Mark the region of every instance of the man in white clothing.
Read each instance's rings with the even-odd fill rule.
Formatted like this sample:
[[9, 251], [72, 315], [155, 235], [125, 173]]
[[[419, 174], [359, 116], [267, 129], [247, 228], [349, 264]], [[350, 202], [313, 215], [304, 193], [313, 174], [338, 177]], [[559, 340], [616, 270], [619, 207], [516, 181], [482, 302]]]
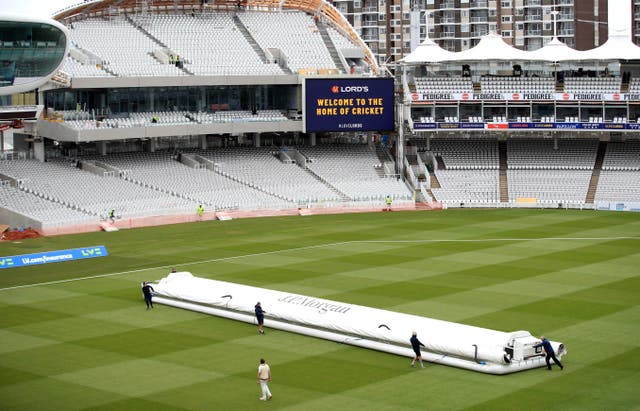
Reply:
[[260, 359], [260, 364], [258, 368], [258, 383], [261, 385], [262, 395], [259, 399], [263, 401], [269, 400], [273, 397], [269, 389], [268, 384], [271, 379], [271, 375], [270, 368], [263, 358]]

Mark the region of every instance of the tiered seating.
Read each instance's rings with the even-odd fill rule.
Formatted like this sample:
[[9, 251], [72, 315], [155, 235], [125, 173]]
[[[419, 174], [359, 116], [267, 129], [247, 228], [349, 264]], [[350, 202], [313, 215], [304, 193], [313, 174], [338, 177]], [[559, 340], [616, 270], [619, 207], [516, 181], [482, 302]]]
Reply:
[[553, 140], [511, 139], [507, 141], [507, 154], [508, 168], [507, 172], [509, 200], [514, 201], [519, 198], [536, 198], [538, 202], [557, 203], [584, 203], [587, 193], [597, 152], [598, 141], [593, 139], [566, 139], [558, 140], [558, 148], [554, 149]]
[[[305, 13], [296, 11], [283, 11], [278, 13], [250, 12], [240, 13], [237, 15], [263, 50], [271, 48], [279, 49], [284, 53], [288, 67], [293, 71], [310, 68], [337, 69], [311, 16]], [[282, 27], [287, 27], [287, 30], [282, 30]]]
[[483, 93], [555, 93], [555, 79], [551, 77], [503, 77], [483, 76], [481, 79], [481, 88]]
[[480, 170], [499, 169], [499, 164], [498, 148], [496, 140], [480, 139], [475, 140], [473, 139], [433, 139], [431, 142], [431, 149], [434, 155], [442, 157], [447, 170], [463, 169], [474, 170]]
[[359, 47], [355, 45], [346, 37], [342, 35], [335, 29], [331, 27], [327, 27], [327, 30], [332, 41], [335, 47], [338, 51], [345, 50], [355, 50], [362, 51]]
[[[433, 170], [440, 183], [441, 188], [431, 188], [436, 199], [450, 205], [469, 204], [479, 205], [484, 204], [493, 204], [500, 201], [499, 188], [499, 161], [497, 141], [484, 139], [432, 139], [431, 144], [432, 153], [437, 157], [441, 157], [446, 169], [439, 169]], [[423, 141], [416, 141], [419, 146]]]
[[632, 140], [624, 142], [609, 142], [607, 148], [600, 173], [598, 185], [595, 197], [595, 201], [624, 201], [640, 203], [640, 140]]
[[630, 170], [614, 171], [610, 169], [608, 170], [602, 170], [599, 177], [598, 185], [595, 197], [595, 201], [624, 201], [640, 203], [640, 171], [634, 170]]
[[470, 78], [432, 77], [419, 77], [415, 79], [416, 91], [420, 93], [449, 93], [454, 94], [469, 93], [473, 93], [473, 84]]
[[564, 91], [568, 93], [620, 93], [621, 85], [621, 77], [615, 77], [594, 78], [584, 77], [570, 77], [564, 79]]
[[127, 182], [119, 178], [107, 177], [101, 177], [72, 167], [67, 163], [50, 161], [45, 163], [33, 160], [0, 161], [0, 173], [5, 174], [22, 181], [22, 188], [26, 191], [67, 206], [95, 216], [102, 214], [107, 210], [114, 209], [117, 215], [127, 218], [153, 215], [176, 214], [194, 211], [197, 205], [193, 202], [154, 190]]
[[74, 59], [68, 56], [65, 60], [61, 70], [68, 74], [72, 77], [111, 77], [111, 74], [97, 67], [93, 64], [83, 64]]
[[163, 43], [183, 61], [185, 68], [196, 75], [266, 75], [283, 74], [282, 69], [276, 64], [264, 63], [235, 25], [230, 14], [209, 12], [205, 14], [192, 16], [186, 15], [155, 15], [134, 17], [137, 23]]
[[567, 170], [549, 169], [545, 170], [539, 169], [522, 169], [516, 170], [508, 169], [507, 173], [509, 197], [509, 201], [515, 201], [519, 198], [536, 198], [537, 201], [543, 203], [583, 203], [586, 197], [592, 172], [591, 170]]
[[499, 174], [497, 170], [474, 170], [464, 169], [452, 170], [447, 169], [443, 170], [435, 170], [435, 173], [441, 186], [440, 188], [432, 188], [432, 192], [437, 200], [450, 205], [458, 205], [462, 203], [465, 205], [490, 205], [500, 202], [499, 183]]
[[553, 140], [531, 139], [523, 139], [516, 138], [507, 140], [508, 157], [508, 168], [513, 170], [516, 169], [575, 169], [592, 170], [594, 165], [597, 149], [598, 141], [593, 139], [562, 139], [558, 140], [558, 150], [554, 149]]
[[198, 202], [217, 209], [236, 209], [291, 208], [295, 204], [273, 196], [253, 188], [248, 181], [243, 182], [235, 181], [225, 172], [218, 173], [207, 169], [193, 169], [175, 161], [169, 153], [158, 152], [156, 153], [126, 153], [116, 154], [94, 158], [126, 172], [124, 178], [129, 181], [135, 182], [138, 187], [142, 186], [161, 190], [165, 192], [172, 192], [191, 200], [192, 207], [190, 211], [194, 211]]
[[109, 20], [95, 19], [88, 19], [75, 22], [70, 30], [71, 41], [78, 47], [88, 50], [104, 59], [104, 67], [121, 76], [177, 76], [187, 74], [173, 65], [162, 64], [151, 56], [151, 52], [162, 47], [149, 38], [123, 18], [118, 17]]
[[246, 183], [295, 203], [302, 204], [313, 202], [340, 201], [340, 196], [297, 165], [284, 163], [274, 156], [273, 148], [266, 147], [264, 148], [232, 148], [209, 150], [204, 151], [200, 150], [194, 152], [215, 162], [218, 166], [218, 170]]
[[178, 125], [191, 123], [192, 121], [188, 116], [188, 111], [161, 111], [159, 112], [134, 112], [130, 113], [130, 118], [131, 124], [137, 125], [142, 124], [146, 126], [165, 125]]
[[300, 147], [299, 151], [311, 160], [307, 165], [309, 169], [353, 200], [357, 201], [382, 200], [389, 194], [394, 200], [412, 200], [412, 193], [404, 183], [394, 178], [382, 178], [375, 169], [380, 166], [380, 161], [373, 150], [365, 145], [336, 145], [331, 146]]
[[[66, 125], [78, 129], [122, 128], [156, 126], [177, 125], [194, 123], [203, 124], [243, 122], [264, 122], [287, 121], [287, 117], [277, 110], [258, 110], [255, 115], [250, 111], [222, 111], [213, 113], [201, 112], [173, 111], [144, 112], [130, 113], [129, 117], [106, 118], [99, 121], [92, 119], [90, 113], [71, 111], [66, 112], [60, 111], [55, 113], [62, 114]], [[155, 117], [157, 122], [152, 121]]]
[[631, 78], [629, 82], [629, 90], [628, 88], [629, 93], [640, 93], [640, 78]]
[[246, 122], [263, 121], [267, 122], [282, 121], [288, 120], [289, 119], [277, 110], [258, 110], [256, 115], [249, 111], [223, 111], [212, 113], [198, 112], [200, 113], [191, 113], [189, 116], [199, 123], [203, 124], [214, 123]]
[[603, 160], [602, 170], [620, 171], [625, 170], [631, 170], [640, 171], [640, 140], [631, 140], [624, 142], [609, 142], [607, 148], [605, 156]]
[[0, 208], [5, 208], [17, 212], [35, 220], [42, 222], [44, 227], [61, 226], [73, 224], [79, 224], [91, 221], [96, 221], [96, 217], [82, 212], [59, 203], [44, 199], [33, 194], [7, 185], [0, 185]]

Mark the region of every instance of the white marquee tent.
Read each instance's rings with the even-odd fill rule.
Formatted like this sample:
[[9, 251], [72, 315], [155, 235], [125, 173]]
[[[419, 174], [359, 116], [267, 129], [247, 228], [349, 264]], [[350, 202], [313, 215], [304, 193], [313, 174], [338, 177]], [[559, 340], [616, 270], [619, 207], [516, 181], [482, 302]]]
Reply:
[[601, 61], [624, 60], [640, 60], [640, 48], [632, 42], [628, 35], [612, 35], [602, 46], [586, 51], [579, 51], [569, 47], [555, 37], [543, 47], [534, 51], [524, 51], [516, 48], [506, 43], [501, 36], [495, 33], [490, 33], [482, 37], [478, 45], [470, 49], [459, 52], [451, 52], [443, 49], [430, 39], [426, 39], [416, 50], [400, 61], [407, 64], [421, 64], [470, 61], [506, 61], [513, 62], [536, 61], [558, 62], [573, 61]]

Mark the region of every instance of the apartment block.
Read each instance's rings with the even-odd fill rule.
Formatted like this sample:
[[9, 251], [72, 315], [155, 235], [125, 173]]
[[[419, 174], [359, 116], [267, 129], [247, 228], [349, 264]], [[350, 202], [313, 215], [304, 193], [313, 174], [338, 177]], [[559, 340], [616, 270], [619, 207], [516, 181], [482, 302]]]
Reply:
[[[462, 51], [475, 46], [486, 33], [495, 32], [502, 35], [506, 42], [524, 50], [534, 50], [541, 47], [555, 35], [568, 45], [580, 50], [591, 49], [604, 43], [608, 39], [607, 18], [608, 0], [332, 0], [333, 5], [342, 12], [377, 56], [381, 64], [397, 61], [412, 51], [429, 33], [429, 37], [445, 49], [452, 51]], [[636, 39], [640, 39], [640, 0], [633, 0], [634, 34]]]

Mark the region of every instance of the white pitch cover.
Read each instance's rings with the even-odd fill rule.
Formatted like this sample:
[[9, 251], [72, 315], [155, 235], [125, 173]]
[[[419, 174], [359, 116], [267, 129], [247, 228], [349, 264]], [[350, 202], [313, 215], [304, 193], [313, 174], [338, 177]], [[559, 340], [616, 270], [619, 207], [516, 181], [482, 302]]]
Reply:
[[[539, 356], [522, 361], [510, 361], [505, 351], [505, 347], [513, 347], [515, 340], [533, 338], [528, 331], [504, 332], [412, 315], [285, 292], [196, 277], [186, 271], [171, 274], [154, 284], [154, 302], [165, 304], [248, 322], [255, 323], [254, 306], [260, 301], [265, 314], [265, 326], [291, 331], [402, 355], [413, 356], [408, 340], [414, 330], [425, 347], [423, 355], [424, 360], [495, 374], [504, 374], [545, 365], [543, 357]], [[559, 357], [564, 353], [564, 347], [559, 343], [551, 342]]]

